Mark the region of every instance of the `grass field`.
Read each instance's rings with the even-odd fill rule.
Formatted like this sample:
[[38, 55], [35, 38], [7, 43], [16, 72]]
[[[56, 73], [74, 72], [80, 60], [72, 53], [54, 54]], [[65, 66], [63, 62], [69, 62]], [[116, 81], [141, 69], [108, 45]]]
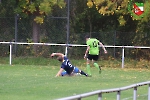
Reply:
[[[15, 64], [11, 66], [7, 64], [1, 64], [0, 67], [0, 100], [53, 100], [59, 98], [75, 95], [79, 94], [93, 91], [98, 90], [114, 88], [122, 87], [133, 84], [141, 82], [150, 81], [150, 70], [145, 68], [135, 68], [137, 69], [129, 68], [123, 68], [125, 69], [120, 68], [102, 67], [102, 73], [98, 75], [97, 69], [93, 67], [92, 66], [91, 72], [92, 70], [92, 77], [77, 76], [71, 77], [58, 77], [56, 78], [54, 77], [59, 69], [59, 64], [61, 63], [51, 65], [50, 63], [47, 65], [40, 65], [36, 64], [32, 65], [26, 65], [28, 64], [22, 65], [22, 63], [20, 64]], [[138, 88], [138, 100], [147, 100], [147, 98], [148, 86], [143, 86]], [[133, 97], [133, 89], [132, 89], [121, 92], [121, 99], [124, 100], [133, 100], [132, 95]], [[102, 95], [103, 99], [104, 100], [116, 100], [116, 93], [108, 93]], [[98, 95], [85, 98], [82, 100], [97, 100], [97, 96]], [[85, 66], [81, 65], [77, 66], [84, 71], [86, 71]], [[16, 63], [15, 61], [12, 63]], [[129, 98], [127, 99], [124, 98]]]

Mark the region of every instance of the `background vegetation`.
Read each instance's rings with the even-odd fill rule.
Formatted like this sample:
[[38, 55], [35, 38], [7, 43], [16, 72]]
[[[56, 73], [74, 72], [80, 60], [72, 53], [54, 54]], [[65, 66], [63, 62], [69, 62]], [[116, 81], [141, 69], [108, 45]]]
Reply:
[[[150, 46], [150, 19], [148, 16], [150, 17], [149, 0], [140, 1], [144, 3], [144, 17], [139, 19], [132, 16], [129, 10], [129, 4], [131, 5], [136, 2], [140, 2], [137, 0], [132, 1], [120, 0], [100, 0], [102, 1], [96, 0], [69, 0], [70, 2], [68, 3], [68, 0], [23, 0], [24, 1], [16, 0], [1, 0], [0, 5], [0, 28], [1, 26], [0, 33], [0, 40], [3, 41], [29, 42], [35, 42], [58, 43], [67, 43], [67, 41], [71, 44], [85, 44], [84, 35], [88, 34], [99, 39], [103, 43], [106, 45], [122, 45], [145, 46]], [[17, 45], [13, 46], [13, 56], [37, 56], [48, 57], [51, 52], [64, 52], [65, 48], [56, 48], [44, 46], [26, 45], [25, 46], [21, 45]], [[133, 59], [145, 59], [149, 60], [150, 56], [150, 49], [130, 49], [126, 51], [129, 57]], [[110, 54], [109, 57], [120, 58], [121, 50], [117, 48], [109, 50]], [[83, 49], [70, 48], [70, 52], [72, 56], [80, 56], [82, 59]], [[8, 46], [2, 45], [0, 48], [2, 52], [0, 54], [2, 56], [8, 56], [9, 52], [8, 50]], [[67, 27], [68, 27], [67, 23], [68, 17], [69, 19], [69, 37], [67, 40]], [[69, 16], [67, 17], [68, 8], [69, 3]], [[76, 54], [75, 51], [78, 51], [80, 55]], [[132, 11], [135, 9], [131, 9]]]

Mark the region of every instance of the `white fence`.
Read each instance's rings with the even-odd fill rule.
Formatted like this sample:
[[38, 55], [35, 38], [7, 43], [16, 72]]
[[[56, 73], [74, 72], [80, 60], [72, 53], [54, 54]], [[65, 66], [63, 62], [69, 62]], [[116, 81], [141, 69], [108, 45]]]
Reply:
[[99, 90], [87, 93], [77, 95], [63, 98], [59, 99], [55, 99], [58, 100], [76, 100], [74, 99], [78, 100], [82, 100], [80, 99], [94, 95], [98, 95], [98, 100], [102, 100], [102, 93], [107, 93], [116, 92], [117, 93], [116, 100], [120, 100], [121, 92], [122, 91], [133, 88], [133, 100], [137, 100], [137, 89], [139, 86], [148, 85], [148, 100], [150, 100], [150, 81], [145, 82], [139, 83], [124, 87], [111, 89], [103, 90]]
[[[63, 44], [49, 43], [29, 43], [15, 42], [0, 42], [0, 44], [8, 44], [10, 47], [10, 52], [9, 50], [10, 54], [10, 58], [9, 56], [10, 60], [9, 58], [9, 64], [12, 65], [12, 45], [15, 44], [22, 45], [20, 44], [25, 45], [43, 45], [58, 46], [65, 46], [66, 48], [65, 53], [67, 56], [68, 51], [67, 47], [68, 49], [68, 46], [85, 47], [88, 45], [71, 44]], [[124, 51], [125, 53], [125, 48], [137, 48], [146, 49], [150, 49], [150, 47], [142, 46], [115, 46], [105, 45], [105, 47], [110, 48], [122, 48], [122, 63], [121, 67], [124, 68], [124, 63], [125, 55]]]

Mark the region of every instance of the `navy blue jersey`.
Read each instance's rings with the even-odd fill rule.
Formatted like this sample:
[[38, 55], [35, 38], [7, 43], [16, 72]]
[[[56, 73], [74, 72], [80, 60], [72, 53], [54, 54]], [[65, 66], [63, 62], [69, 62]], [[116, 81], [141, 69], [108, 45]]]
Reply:
[[61, 68], [62, 68], [70, 75], [72, 72], [74, 68], [74, 66], [70, 63], [69, 59], [65, 56], [64, 57], [64, 61], [61, 66]]

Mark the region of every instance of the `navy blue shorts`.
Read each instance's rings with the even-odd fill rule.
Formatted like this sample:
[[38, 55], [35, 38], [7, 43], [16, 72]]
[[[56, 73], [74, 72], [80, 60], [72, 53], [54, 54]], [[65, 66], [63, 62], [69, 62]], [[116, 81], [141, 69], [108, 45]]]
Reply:
[[88, 54], [87, 58], [90, 60], [92, 60], [97, 61], [99, 57], [99, 55], [92, 55]]

